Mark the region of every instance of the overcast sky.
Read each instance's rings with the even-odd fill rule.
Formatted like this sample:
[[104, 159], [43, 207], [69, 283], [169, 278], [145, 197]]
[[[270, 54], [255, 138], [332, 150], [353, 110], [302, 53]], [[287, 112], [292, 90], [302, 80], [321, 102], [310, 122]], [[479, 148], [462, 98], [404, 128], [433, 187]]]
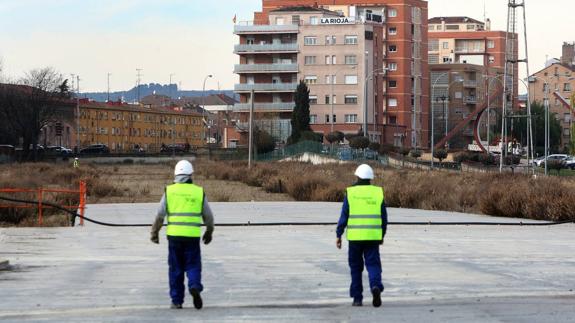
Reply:
[[[127, 90], [135, 85], [137, 68], [143, 69], [142, 83], [169, 83], [169, 75], [174, 73], [173, 82], [181, 84], [182, 89], [201, 89], [205, 75], [214, 73], [214, 78], [207, 81], [206, 87], [212, 89], [232, 89], [237, 77], [233, 72], [233, 65], [239, 60], [232, 52], [237, 39], [233, 34], [233, 18], [236, 14], [239, 21], [252, 19], [252, 12], [261, 9], [261, 0], [77, 0], [0, 0], [0, 56], [7, 76], [17, 78], [30, 69], [51, 66], [66, 76], [73, 73], [81, 76], [81, 91], [106, 91], [107, 73], [111, 73], [111, 90]], [[562, 41], [575, 41], [575, 30], [572, 15], [575, 8], [575, 0], [526, 0], [529, 37], [530, 62], [531, 74], [543, 67], [546, 57], [560, 57]], [[484, 15], [484, 2], [487, 15], [492, 20], [493, 28], [505, 30], [507, 11], [507, 0], [430, 0], [430, 16], [467, 16], [482, 20]]]

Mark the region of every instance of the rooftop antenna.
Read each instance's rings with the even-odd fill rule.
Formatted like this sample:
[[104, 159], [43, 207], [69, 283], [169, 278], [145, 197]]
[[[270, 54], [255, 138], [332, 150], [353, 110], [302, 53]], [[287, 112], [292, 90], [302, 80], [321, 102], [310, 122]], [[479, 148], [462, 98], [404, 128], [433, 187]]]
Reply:
[[484, 0], [483, 3], [483, 21], [485, 24], [487, 19], [486, 10], [486, 0]]
[[142, 74], [141, 73], [142, 69], [140, 68], [138, 68], [136, 69], [137, 73], [137, 81], [136, 85], [137, 95], [137, 103], [141, 102], [140, 101], [140, 90], [141, 78]]

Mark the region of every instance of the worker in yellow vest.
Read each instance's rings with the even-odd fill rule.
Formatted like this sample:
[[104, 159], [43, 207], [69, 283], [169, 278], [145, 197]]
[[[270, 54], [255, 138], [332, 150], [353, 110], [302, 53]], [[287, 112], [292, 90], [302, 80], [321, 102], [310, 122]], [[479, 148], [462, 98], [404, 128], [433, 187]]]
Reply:
[[365, 263], [369, 278], [370, 288], [373, 298], [372, 303], [375, 308], [381, 306], [381, 294], [384, 289], [381, 277], [381, 264], [379, 246], [383, 244], [383, 240], [386, 233], [387, 217], [383, 188], [370, 184], [374, 177], [373, 169], [368, 164], [362, 164], [354, 171], [358, 179], [355, 185], [347, 188], [341, 214], [336, 231], [337, 236], [336, 245], [339, 250], [342, 245], [342, 236], [347, 227], [347, 238], [349, 242], [348, 261], [351, 272], [350, 296], [353, 300], [352, 306], [362, 306], [363, 296], [362, 274]]
[[159, 243], [159, 233], [167, 215], [167, 237], [169, 248], [168, 262], [169, 266], [169, 277], [171, 304], [171, 309], [181, 309], [184, 302], [185, 290], [184, 277], [187, 273], [188, 279], [188, 289], [193, 298], [193, 304], [196, 309], [201, 309], [204, 304], [200, 295], [203, 289], [201, 281], [201, 272], [202, 268], [200, 247], [201, 227], [205, 223], [206, 229], [202, 239], [205, 245], [211, 243], [214, 226], [214, 218], [203, 189], [203, 188], [192, 183], [193, 166], [189, 161], [183, 160], [177, 163], [174, 173], [175, 177], [174, 183], [166, 187], [165, 192], [161, 200], [157, 215], [151, 231], [151, 241], [157, 244]]

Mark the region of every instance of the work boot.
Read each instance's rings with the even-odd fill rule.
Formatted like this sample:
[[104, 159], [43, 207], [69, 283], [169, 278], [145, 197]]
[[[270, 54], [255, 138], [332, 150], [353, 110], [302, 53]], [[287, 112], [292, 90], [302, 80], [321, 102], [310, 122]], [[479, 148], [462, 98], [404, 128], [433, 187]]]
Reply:
[[382, 303], [381, 298], [381, 291], [379, 288], [375, 287], [372, 290], [373, 299], [372, 303], [374, 307], [380, 307]]
[[352, 306], [357, 307], [359, 307], [363, 305], [362, 303], [362, 299], [356, 298], [354, 298], [352, 305]]
[[172, 309], [182, 309], [182, 304], [178, 304], [172, 303], [170, 307]]
[[189, 291], [193, 298], [193, 303], [195, 308], [199, 310], [200, 309], [203, 307], [203, 303], [202, 299], [200, 295], [200, 291], [194, 288], [191, 288]]

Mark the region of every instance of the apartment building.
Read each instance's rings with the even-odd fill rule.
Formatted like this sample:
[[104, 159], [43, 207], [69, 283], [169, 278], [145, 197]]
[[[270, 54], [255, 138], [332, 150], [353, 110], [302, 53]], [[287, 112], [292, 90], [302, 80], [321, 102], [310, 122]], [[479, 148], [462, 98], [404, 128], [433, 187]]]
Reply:
[[570, 65], [562, 63], [555, 63], [529, 76], [530, 98], [531, 102], [537, 102], [541, 104], [548, 103], [550, 114], [555, 116], [560, 123], [562, 128], [561, 145], [563, 147], [567, 146], [569, 142], [573, 137], [571, 126], [573, 121], [574, 113], [571, 100], [575, 98], [575, 65]]
[[[489, 107], [482, 113], [471, 117], [468, 123], [462, 126], [458, 133], [445, 142], [444, 147], [459, 149], [467, 149], [470, 144], [481, 142], [487, 147], [487, 139], [494, 139], [492, 135], [497, 126], [497, 117], [500, 113], [502, 95], [498, 95], [502, 90], [502, 68], [491, 68], [487, 69], [483, 66], [470, 64], [430, 64], [430, 76], [433, 81], [431, 92], [432, 102], [432, 113], [431, 120], [434, 124], [434, 138], [434, 143], [438, 143], [444, 138], [459, 124], [466, 119], [480, 106]], [[491, 132], [490, 137], [486, 136], [489, 128]], [[487, 96], [489, 92], [489, 103]]]
[[[277, 1], [263, 0], [261, 12], [254, 13], [254, 20], [237, 24], [234, 31], [240, 38], [234, 52], [240, 56], [240, 63], [234, 68], [240, 79], [234, 90], [240, 95], [240, 103], [233, 108], [240, 113], [241, 121], [246, 121], [250, 105], [250, 92], [254, 90], [254, 105], [257, 119], [288, 125], [294, 105], [293, 94], [300, 80], [305, 81], [310, 90], [310, 114], [313, 131], [326, 134], [334, 130], [349, 133], [363, 132], [366, 125], [370, 139], [375, 142], [386, 142], [398, 146], [423, 147], [428, 141], [428, 102], [429, 80], [427, 70], [427, 2], [418, 0], [367, 0], [358, 5], [346, 0], [314, 1]], [[278, 140], [285, 140], [291, 131], [284, 131]]]
[[[100, 103], [81, 98], [79, 108], [80, 115], [79, 121], [74, 108], [70, 107], [70, 111], [74, 111], [74, 119], [70, 118], [49, 124], [44, 128], [40, 143], [47, 145], [63, 145], [67, 147], [76, 147], [78, 138], [76, 131], [78, 121], [80, 125], [79, 130], [80, 149], [93, 144], [106, 144], [113, 153], [133, 152], [141, 148], [148, 152], [159, 152], [162, 145], [177, 144], [188, 144], [193, 147], [203, 146], [204, 142], [201, 137], [204, 128], [201, 114], [180, 109], [138, 106], [117, 102]], [[61, 127], [60, 131], [56, 133], [56, 127]]]

